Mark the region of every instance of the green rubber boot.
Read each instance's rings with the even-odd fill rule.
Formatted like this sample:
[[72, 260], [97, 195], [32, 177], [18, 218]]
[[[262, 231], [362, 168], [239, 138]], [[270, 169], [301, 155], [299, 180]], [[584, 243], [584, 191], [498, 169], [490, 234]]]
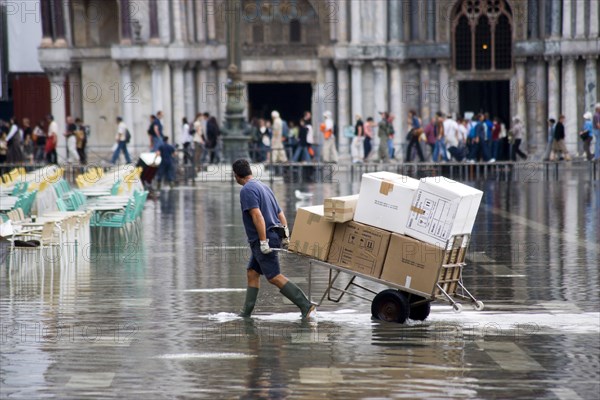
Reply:
[[246, 296], [245, 302], [243, 308], [239, 314], [239, 316], [244, 317], [250, 317], [254, 309], [259, 290], [259, 288], [253, 287], [247, 287]]
[[316, 311], [315, 307], [307, 298], [301, 289], [296, 285], [290, 281], [289, 281], [281, 288], [280, 293], [282, 294], [300, 308], [303, 318], [305, 319], [310, 317], [312, 313]]

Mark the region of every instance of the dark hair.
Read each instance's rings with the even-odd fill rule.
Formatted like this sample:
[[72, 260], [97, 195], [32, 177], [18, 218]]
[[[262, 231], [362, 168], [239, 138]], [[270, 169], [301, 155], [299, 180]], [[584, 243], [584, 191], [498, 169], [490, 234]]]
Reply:
[[210, 115], [208, 112], [204, 112], [203, 115], [203, 116], [207, 118], [211, 116]]
[[168, 141], [169, 137], [167, 136], [163, 136], [163, 140], [166, 144]]
[[248, 161], [245, 159], [238, 159], [232, 164], [233, 171], [238, 177], [243, 178], [252, 175], [252, 171]]
[[119, 122], [122, 122], [123, 121], [122, 117], [119, 116], [115, 119]]
[[81, 118], [77, 118], [76, 117], [75, 122], [78, 123], [82, 122]]
[[182, 123], [184, 124], [188, 124], [188, 122], [187, 117], [183, 117], [182, 119]]
[[368, 122], [372, 122], [373, 120], [373, 118], [372, 117], [368, 117], [367, 120]]
[[549, 121], [550, 123], [554, 123], [557, 121], [553, 118], [550, 118]]

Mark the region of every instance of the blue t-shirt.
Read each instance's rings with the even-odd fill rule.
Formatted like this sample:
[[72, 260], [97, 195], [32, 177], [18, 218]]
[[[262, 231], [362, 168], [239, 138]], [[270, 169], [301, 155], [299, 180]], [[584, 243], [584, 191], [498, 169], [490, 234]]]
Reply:
[[160, 153], [161, 157], [161, 165], [163, 162], [166, 166], [167, 165], [171, 164], [173, 161], [173, 153], [175, 152], [175, 148], [169, 144], [167, 143], [163, 143], [158, 149]]
[[591, 120], [586, 120], [583, 125], [583, 131], [588, 131], [588, 136], [591, 137], [592, 137], [593, 126]]
[[259, 241], [259, 236], [249, 211], [254, 208], [259, 208], [265, 221], [267, 236], [270, 228], [281, 223], [278, 217], [281, 210], [277, 201], [271, 189], [260, 181], [252, 179], [243, 186], [240, 192], [240, 200], [243, 217], [243, 222], [249, 242]]
[[415, 115], [414, 117], [413, 115], [411, 124], [413, 129], [417, 129], [421, 127], [419, 121], [419, 120]]
[[484, 121], [486, 126], [486, 136], [485, 140], [490, 140], [492, 137], [493, 122], [488, 119], [487, 119]]

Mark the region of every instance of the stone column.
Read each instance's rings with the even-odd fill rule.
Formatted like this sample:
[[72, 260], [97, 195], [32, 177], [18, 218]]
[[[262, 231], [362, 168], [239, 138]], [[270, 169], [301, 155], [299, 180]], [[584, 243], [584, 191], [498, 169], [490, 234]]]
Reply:
[[419, 41], [420, 39], [420, 12], [419, 13], [420, 5], [419, 0], [409, 0], [406, 4], [408, 8], [409, 12], [409, 41]]
[[387, 96], [388, 83], [387, 80], [387, 65], [385, 61], [381, 60], [376, 60], [372, 62], [373, 66], [374, 76], [374, 104], [376, 109], [375, 111], [376, 113], [384, 111], [388, 111]]
[[399, 42], [403, 40], [403, 29], [402, 25], [404, 21], [403, 20], [403, 6], [401, 0], [389, 0], [389, 9], [388, 20], [389, 38], [390, 42], [395, 43]]
[[576, 73], [576, 59], [573, 57], [563, 57], [563, 73], [562, 86], [563, 90], [561, 94], [562, 102], [562, 112], [565, 116], [565, 143], [569, 151], [573, 155], [577, 153], [578, 147], [578, 122], [580, 118], [577, 112], [577, 104], [576, 100], [577, 96]]
[[363, 112], [362, 107], [362, 66], [363, 62], [358, 60], [350, 60], [351, 70], [351, 99], [352, 117], [354, 118], [355, 115], [362, 115]]
[[376, 43], [381, 44], [386, 43], [388, 34], [387, 24], [388, 20], [387, 0], [384, 1], [378, 0], [372, 3], [375, 10], [375, 18], [379, 19], [374, 25], [374, 34]]
[[163, 109], [162, 95], [163, 89], [162, 75], [163, 71], [163, 63], [159, 61], [153, 60], [148, 62], [152, 72], [152, 109], [151, 113], [154, 114], [158, 111]]
[[344, 61], [337, 61], [334, 63], [337, 73], [337, 102], [338, 108], [337, 113], [338, 117], [339, 147], [340, 161], [341, 161], [347, 158], [349, 153], [349, 139], [345, 138], [343, 135], [342, 129], [346, 126], [353, 123], [354, 117], [348, 115], [349, 111], [349, 98], [350, 93], [348, 69], [348, 64]]
[[590, 3], [589, 22], [589, 33], [588, 37], [592, 39], [597, 39], [599, 35], [599, 9], [600, 5], [597, 0]]
[[67, 43], [65, 37], [65, 26], [64, 15], [63, 2], [58, 0], [53, 1], [54, 21], [54, 28], [55, 38], [54, 47], [67, 47]]
[[195, 87], [194, 82], [194, 62], [191, 62], [186, 65], [186, 68], [184, 74], [184, 89], [185, 111], [186, 116], [191, 124], [197, 111], [196, 109], [194, 91]]
[[528, 28], [531, 33], [530, 37], [535, 39], [539, 37], [539, 15], [538, 0], [529, 0], [527, 4], [527, 8], [528, 16], [527, 20]]
[[196, 41], [199, 43], [206, 43], [206, 14], [204, 8], [204, 0], [195, 0], [195, 11], [196, 33]]
[[347, 9], [348, 3], [343, 0], [339, 0], [337, 4], [338, 6], [337, 31], [337, 42], [341, 44], [347, 43], [348, 39], [347, 28], [348, 16]]
[[53, 40], [52, 39], [52, 24], [51, 5], [50, 1], [41, 1], [41, 12], [42, 34], [42, 39], [40, 47], [45, 48], [52, 47]]
[[332, 119], [337, 122], [339, 129], [343, 128], [342, 123], [338, 119], [337, 108], [335, 103], [337, 102], [337, 94], [338, 88], [336, 84], [336, 79], [335, 77], [336, 73], [330, 59], [322, 59], [325, 79], [324, 85], [319, 88], [319, 94], [323, 103], [324, 110], [329, 110], [332, 114]]
[[[175, 43], [181, 43], [183, 42], [185, 27], [186, 26], [185, 19], [182, 14], [181, 5], [181, 0], [170, 0], [172, 15], [174, 38]], [[181, 122], [180, 119], [177, 123]]]
[[46, 70], [48, 76], [51, 84], [50, 90], [51, 102], [51, 112], [58, 126], [58, 139], [57, 146], [58, 162], [62, 164], [66, 159], [67, 146], [66, 139], [63, 135], [66, 128], [66, 102], [65, 87], [66, 77], [68, 69], [66, 68], [59, 68]]
[[562, 34], [563, 38], [572, 38], [571, 20], [572, 16], [571, 9], [572, 5], [572, 1], [568, 0], [564, 0], [562, 6]]
[[[575, 38], [581, 39], [585, 38], [585, 21], [586, 17], [585, 10], [585, 1], [580, 0], [576, 0], [575, 3], [576, 7], [575, 26]], [[597, 2], [591, 1], [590, 4], [590, 10], [595, 7], [598, 8]]]
[[[401, 66], [399, 61], [394, 60], [388, 63], [390, 74], [389, 90], [390, 112], [396, 116], [393, 125], [396, 133], [394, 137], [394, 144], [395, 148], [399, 148], [400, 144], [404, 142], [406, 130], [406, 117], [407, 111], [402, 101], [402, 85]], [[400, 159], [404, 154], [398, 154], [396, 159]], [[400, 153], [404, 153], [402, 150]]]
[[556, 38], [560, 37], [561, 33], [561, 27], [560, 23], [561, 19], [561, 0], [547, 0], [551, 2], [551, 37]]
[[[208, 42], [216, 42], [216, 32], [215, 19], [217, 16], [217, 7], [214, 0], [206, 0], [206, 5], [207, 11], [206, 15], [208, 32]], [[226, 21], [221, 21], [224, 23]]]
[[444, 59], [438, 60], [439, 70], [439, 103], [440, 111], [447, 113], [451, 113], [450, 105], [449, 78], [448, 60]]
[[134, 122], [134, 118], [132, 100], [128, 98], [131, 90], [129, 83], [132, 83], [131, 70], [131, 63], [128, 59], [127, 61], [117, 61], [120, 68], [120, 80], [119, 87], [121, 106], [120, 114], [121, 114], [132, 136], [133, 146], [135, 143]]
[[158, 21], [157, 0], [149, 0], [149, 44], [160, 44], [159, 28]]
[[73, 65], [73, 69], [70, 70], [68, 74], [69, 84], [68, 88], [70, 96], [70, 109], [71, 113], [75, 118], [83, 116], [82, 97], [81, 70], [81, 65]]
[[197, 62], [196, 77], [196, 84], [198, 111], [203, 113], [209, 111], [207, 90], [208, 78], [208, 69], [210, 66], [210, 62], [208, 61]]
[[597, 101], [597, 92], [598, 88], [597, 75], [597, 65], [598, 55], [589, 55], [585, 57], [586, 61], [585, 68], [585, 85], [584, 83], [585, 91], [585, 111], [589, 111], [594, 113], [594, 107]]
[[184, 73], [183, 69], [184, 65], [184, 61], [171, 62], [172, 76], [172, 80], [173, 84], [172, 89], [173, 121], [171, 143], [177, 143], [178, 141], [185, 110], [184, 103], [185, 90], [184, 85]]
[[350, 27], [351, 37], [351, 41], [354, 45], [361, 42], [361, 17], [362, 17], [360, 8], [361, 4], [360, 1], [351, 1], [350, 3], [351, 7], [350, 11], [351, 11], [350, 19], [351, 23]]
[[160, 39], [162, 44], [167, 44], [171, 42], [171, 18], [165, 16], [170, 16], [170, 2], [168, 1], [157, 0], [158, 10], [158, 15], [164, 16], [158, 19]]
[[548, 96], [547, 92], [546, 69], [545, 61], [543, 59], [539, 59], [536, 68], [536, 82], [538, 86], [536, 102], [535, 104], [536, 112], [536, 117], [535, 121], [536, 125], [535, 140], [530, 144], [533, 148], [533, 150], [539, 153], [544, 151], [547, 140], [547, 116]]
[[421, 112], [421, 117], [424, 125], [428, 124], [431, 117], [430, 99], [428, 95], [427, 95], [430, 89], [430, 76], [429, 69], [430, 61], [427, 59], [418, 61], [420, 68], [420, 81], [419, 88]]
[[119, 5], [120, 3], [120, 41], [121, 45], [131, 45], [131, 32], [130, 15], [130, 11], [129, 0], [120, 0]]
[[526, 60], [522, 58], [516, 58], [516, 85], [517, 95], [515, 98], [517, 102], [516, 110], [518, 115], [523, 123], [526, 133], [527, 131], [527, 121], [526, 98], [526, 71], [525, 66]]
[[559, 91], [560, 85], [560, 73], [558, 63], [558, 57], [549, 57], [546, 59], [548, 62], [548, 80], [547, 87], [548, 109], [548, 118], [553, 118], [557, 121], [559, 116], [560, 110], [560, 105], [559, 101], [560, 95]]
[[194, 22], [195, 18], [194, 11], [194, 6], [195, 0], [186, 0], [185, 7], [185, 16], [187, 20], [186, 30], [188, 43], [195, 43], [195, 31]]
[[217, 119], [220, 125], [225, 121], [225, 111], [227, 100], [226, 92], [227, 74], [227, 66], [225, 61], [218, 63], [218, 94], [217, 98], [218, 100], [217, 109], [218, 115]]
[[426, 38], [428, 42], [435, 41], [435, 29], [436, 19], [435, 4], [435, 0], [427, 0], [427, 5], [426, 3], [427, 8], [425, 17], [425, 21], [427, 28], [427, 36]]

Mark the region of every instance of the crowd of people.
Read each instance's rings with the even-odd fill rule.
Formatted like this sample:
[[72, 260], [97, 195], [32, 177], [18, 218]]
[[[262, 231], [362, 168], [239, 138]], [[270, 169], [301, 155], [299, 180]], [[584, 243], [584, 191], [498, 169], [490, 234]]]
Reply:
[[[407, 119], [404, 162], [418, 161], [440, 162], [444, 161], [485, 162], [526, 160], [528, 156], [521, 148], [526, 134], [523, 122], [519, 116], [514, 117], [509, 128], [497, 117], [491, 118], [488, 112], [476, 114], [469, 118], [455, 118], [439, 110], [429, 121], [423, 121], [414, 110], [410, 110]], [[339, 158], [337, 144], [340, 139], [337, 126], [330, 111], [325, 111], [317, 126], [313, 126], [311, 111], [305, 111], [299, 120], [285, 121], [277, 110], [271, 112], [271, 119], [253, 118], [247, 130], [249, 157], [254, 162], [314, 162], [337, 163]], [[80, 118], [67, 117], [65, 131], [61, 133], [57, 123], [51, 114], [33, 126], [28, 118], [0, 121], [0, 163], [16, 164], [25, 163], [57, 163], [57, 145], [60, 140], [66, 140], [67, 162], [85, 165], [87, 161], [87, 143], [90, 131]], [[184, 117], [177, 137], [169, 142], [164, 126], [164, 113], [159, 111], [150, 116], [148, 131], [149, 151], [159, 153], [164, 160], [175, 162], [174, 152], [178, 149], [183, 153], [183, 162], [194, 166], [198, 172], [205, 163], [220, 163], [222, 159], [222, 135], [217, 119], [206, 112], [197, 114], [191, 123]], [[394, 115], [386, 111], [379, 113], [379, 122], [370, 117], [365, 120], [356, 114], [354, 126], [344, 128], [343, 137], [351, 139], [350, 153], [353, 164], [371, 161], [387, 162], [398, 158], [394, 144]], [[600, 160], [600, 102], [593, 112], [586, 112], [583, 116], [584, 123], [579, 133], [587, 160]], [[558, 118], [549, 118], [548, 141], [542, 160], [570, 160], [571, 156], [565, 144], [565, 115]], [[116, 117], [115, 142], [110, 162], [118, 163], [121, 153], [128, 164], [132, 161], [127, 146], [131, 139], [128, 127], [122, 117]], [[169, 177], [173, 175], [171, 166], [165, 166], [162, 175]], [[590, 147], [595, 137], [595, 150]], [[377, 149], [372, 148], [378, 142]]]

